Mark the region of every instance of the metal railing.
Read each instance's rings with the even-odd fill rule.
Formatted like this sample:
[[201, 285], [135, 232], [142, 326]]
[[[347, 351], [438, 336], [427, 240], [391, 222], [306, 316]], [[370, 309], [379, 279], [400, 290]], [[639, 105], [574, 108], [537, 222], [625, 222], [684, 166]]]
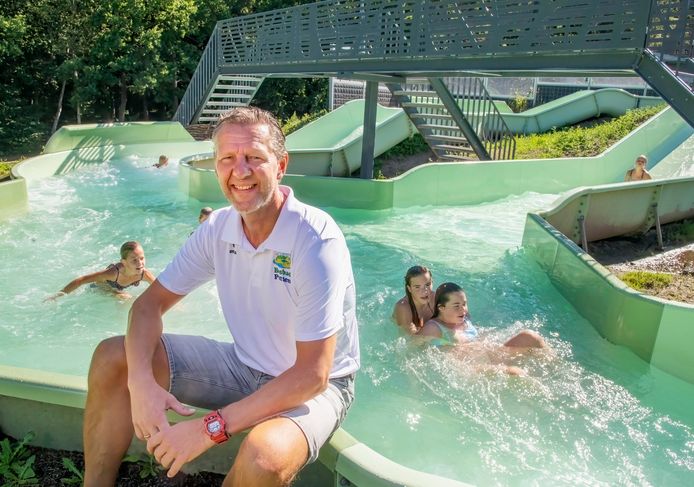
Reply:
[[491, 159], [495, 160], [504, 159], [513, 159], [515, 155], [516, 142], [514, 137], [501, 115], [492, 98], [485, 87], [482, 78], [464, 77], [449, 77], [443, 79], [445, 84], [460, 106], [465, 117], [482, 142]]
[[221, 35], [223, 63], [237, 66], [264, 65], [309, 64], [321, 61], [336, 63], [346, 60], [369, 60], [388, 61], [470, 57], [483, 57], [490, 54], [511, 56], [520, 53], [542, 54], [622, 49], [641, 50], [644, 45], [650, 2], [646, 0], [565, 0], [501, 1], [487, 0], [465, 1], [425, 0], [343, 0], [326, 1], [225, 20], [218, 24]]
[[204, 101], [208, 98], [209, 93], [217, 79], [219, 66], [220, 39], [219, 32], [219, 23], [213, 31], [191, 80], [173, 118], [174, 121], [178, 121], [183, 125], [189, 124], [194, 118], [198, 110], [200, 110]]

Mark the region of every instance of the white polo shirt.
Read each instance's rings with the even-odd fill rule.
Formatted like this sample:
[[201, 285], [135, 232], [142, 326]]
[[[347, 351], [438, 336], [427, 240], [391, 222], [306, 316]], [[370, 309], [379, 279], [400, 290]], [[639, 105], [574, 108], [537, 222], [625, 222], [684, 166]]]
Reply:
[[166, 289], [180, 295], [185, 295], [215, 277], [222, 310], [234, 340], [239, 359], [248, 366], [274, 376], [281, 374], [296, 362], [296, 342], [318, 340], [337, 334], [337, 342], [331, 378], [344, 376], [355, 372], [359, 367], [359, 352], [354, 283], [350, 255], [343, 234], [332, 218], [324, 211], [297, 201], [290, 187], [279, 186], [286, 198], [275, 226], [268, 238], [255, 249], [248, 241], [243, 230], [240, 214], [232, 207], [216, 210], [188, 239], [173, 260], [157, 278]]

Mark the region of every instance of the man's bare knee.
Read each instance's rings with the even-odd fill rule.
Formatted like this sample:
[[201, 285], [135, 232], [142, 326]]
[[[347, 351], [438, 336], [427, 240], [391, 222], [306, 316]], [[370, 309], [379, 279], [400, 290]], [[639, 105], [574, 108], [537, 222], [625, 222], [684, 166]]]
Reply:
[[97, 346], [93, 354], [89, 372], [89, 380], [90, 384], [95, 381], [100, 382], [104, 381], [111, 382], [127, 379], [127, 364], [124, 343], [124, 337], [118, 336], [103, 340]]
[[234, 463], [233, 470], [230, 476], [236, 480], [226, 485], [239, 485], [251, 481], [256, 485], [272, 485], [285, 486], [289, 485], [308, 458], [308, 446], [301, 430], [290, 420], [283, 418], [275, 418], [274, 424], [262, 423], [251, 430], [243, 442]]

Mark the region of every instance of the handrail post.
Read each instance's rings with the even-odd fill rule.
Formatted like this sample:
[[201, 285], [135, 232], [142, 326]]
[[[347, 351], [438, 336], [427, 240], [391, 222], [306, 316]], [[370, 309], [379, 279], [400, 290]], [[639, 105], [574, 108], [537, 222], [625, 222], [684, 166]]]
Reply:
[[658, 207], [658, 203], [654, 203], [652, 206], [654, 212], [657, 240], [658, 246], [658, 250], [663, 250], [664, 246], [663, 241], [661, 225], [659, 215]]

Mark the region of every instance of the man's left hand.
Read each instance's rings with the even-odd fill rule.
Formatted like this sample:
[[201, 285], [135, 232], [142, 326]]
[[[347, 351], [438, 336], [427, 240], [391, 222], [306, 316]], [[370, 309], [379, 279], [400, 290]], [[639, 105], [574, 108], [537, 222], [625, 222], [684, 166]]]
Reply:
[[193, 460], [216, 444], [205, 434], [202, 418], [181, 422], [159, 431], [147, 440], [147, 449], [164, 468], [168, 469], [167, 475], [170, 479], [175, 476], [185, 464]]

